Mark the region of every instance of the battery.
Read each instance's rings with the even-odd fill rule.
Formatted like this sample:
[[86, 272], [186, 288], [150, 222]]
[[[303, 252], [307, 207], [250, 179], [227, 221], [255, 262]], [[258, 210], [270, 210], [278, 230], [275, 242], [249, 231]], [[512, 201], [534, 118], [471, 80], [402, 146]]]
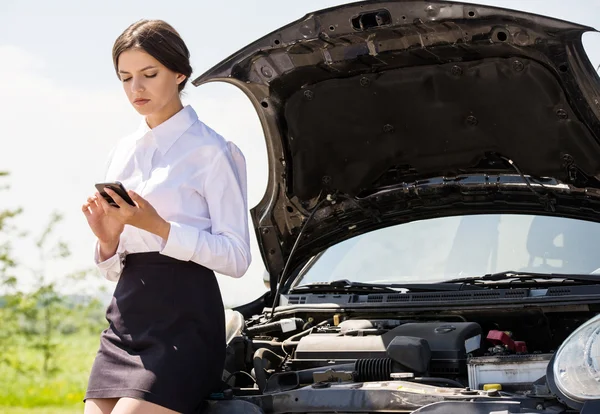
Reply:
[[529, 385], [545, 375], [547, 366], [553, 354], [533, 354], [521, 355], [486, 356], [469, 358], [467, 362], [469, 386], [472, 389], [483, 389], [484, 384], [500, 384], [504, 387], [506, 385], [512, 385], [518, 387]]

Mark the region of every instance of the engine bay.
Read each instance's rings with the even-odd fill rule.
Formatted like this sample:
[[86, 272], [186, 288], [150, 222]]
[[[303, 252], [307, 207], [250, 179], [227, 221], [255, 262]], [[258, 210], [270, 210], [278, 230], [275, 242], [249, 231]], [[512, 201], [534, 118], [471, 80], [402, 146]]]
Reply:
[[228, 311], [228, 344], [226, 365], [223, 378], [230, 394], [239, 397], [274, 395], [310, 387], [314, 390], [335, 386], [364, 387], [369, 384], [387, 385], [391, 380], [415, 384], [435, 390], [450, 389], [461, 395], [474, 395], [519, 396], [533, 401], [537, 396], [545, 407], [560, 403], [551, 397], [544, 379], [549, 361], [562, 342], [580, 325], [595, 315], [588, 306], [567, 307], [412, 313], [405, 314], [393, 313], [296, 313], [277, 320], [265, 320], [258, 316], [246, 320], [236, 311]]

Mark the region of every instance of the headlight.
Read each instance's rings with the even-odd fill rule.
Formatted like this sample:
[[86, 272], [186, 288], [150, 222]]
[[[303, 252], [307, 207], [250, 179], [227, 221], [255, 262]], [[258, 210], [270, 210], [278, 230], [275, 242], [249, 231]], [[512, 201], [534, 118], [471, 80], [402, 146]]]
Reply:
[[229, 309], [226, 309], [225, 312], [226, 336], [226, 344], [229, 344], [233, 338], [240, 335], [243, 330], [245, 326], [245, 321], [243, 316], [240, 312]]
[[600, 399], [600, 314], [583, 324], [566, 339], [555, 354], [551, 365], [553, 381], [549, 381], [551, 389], [556, 387], [560, 397], [566, 397], [566, 403], [574, 408], [580, 408], [582, 404], [589, 400]]

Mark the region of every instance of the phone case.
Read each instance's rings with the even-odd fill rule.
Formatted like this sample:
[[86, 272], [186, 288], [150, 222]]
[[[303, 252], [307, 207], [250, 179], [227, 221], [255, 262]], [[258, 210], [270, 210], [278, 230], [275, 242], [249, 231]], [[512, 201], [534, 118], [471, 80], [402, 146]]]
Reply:
[[135, 204], [128, 194], [125, 188], [121, 182], [115, 181], [116, 182], [98, 183], [94, 185], [103, 198], [112, 206], [119, 208], [119, 207], [109, 195], [105, 192], [104, 188], [108, 187], [114, 191], [129, 204], [135, 207]]

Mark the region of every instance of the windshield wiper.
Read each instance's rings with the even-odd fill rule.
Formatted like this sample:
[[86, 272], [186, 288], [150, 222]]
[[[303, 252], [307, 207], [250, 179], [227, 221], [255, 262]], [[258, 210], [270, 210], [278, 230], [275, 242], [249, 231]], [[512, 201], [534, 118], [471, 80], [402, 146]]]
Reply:
[[337, 280], [330, 282], [321, 282], [302, 285], [292, 288], [289, 292], [332, 292], [330, 291], [340, 292], [340, 291], [353, 293], [370, 292], [395, 293], [395, 290], [386, 286], [374, 284], [365, 284], [357, 282], [353, 282], [346, 280]]
[[480, 276], [457, 278], [452, 279], [441, 282], [442, 283], [448, 283], [473, 284], [482, 282], [497, 281], [507, 281], [530, 282], [539, 279], [549, 280], [554, 279], [561, 279], [562, 281], [587, 282], [591, 282], [595, 284], [600, 284], [600, 275], [586, 274], [571, 274], [549, 273], [522, 272], [509, 270], [509, 271], [487, 274]]
[[336, 292], [353, 293], [370, 293], [374, 292], [381, 293], [398, 293], [397, 290], [404, 289], [411, 292], [428, 291], [452, 291], [476, 289], [485, 289], [481, 286], [476, 286], [460, 285], [453, 283], [405, 284], [389, 283], [370, 283], [354, 282], [344, 279], [330, 282], [324, 282], [301, 285], [290, 289], [290, 293], [297, 293], [301, 292], [308, 293]]

